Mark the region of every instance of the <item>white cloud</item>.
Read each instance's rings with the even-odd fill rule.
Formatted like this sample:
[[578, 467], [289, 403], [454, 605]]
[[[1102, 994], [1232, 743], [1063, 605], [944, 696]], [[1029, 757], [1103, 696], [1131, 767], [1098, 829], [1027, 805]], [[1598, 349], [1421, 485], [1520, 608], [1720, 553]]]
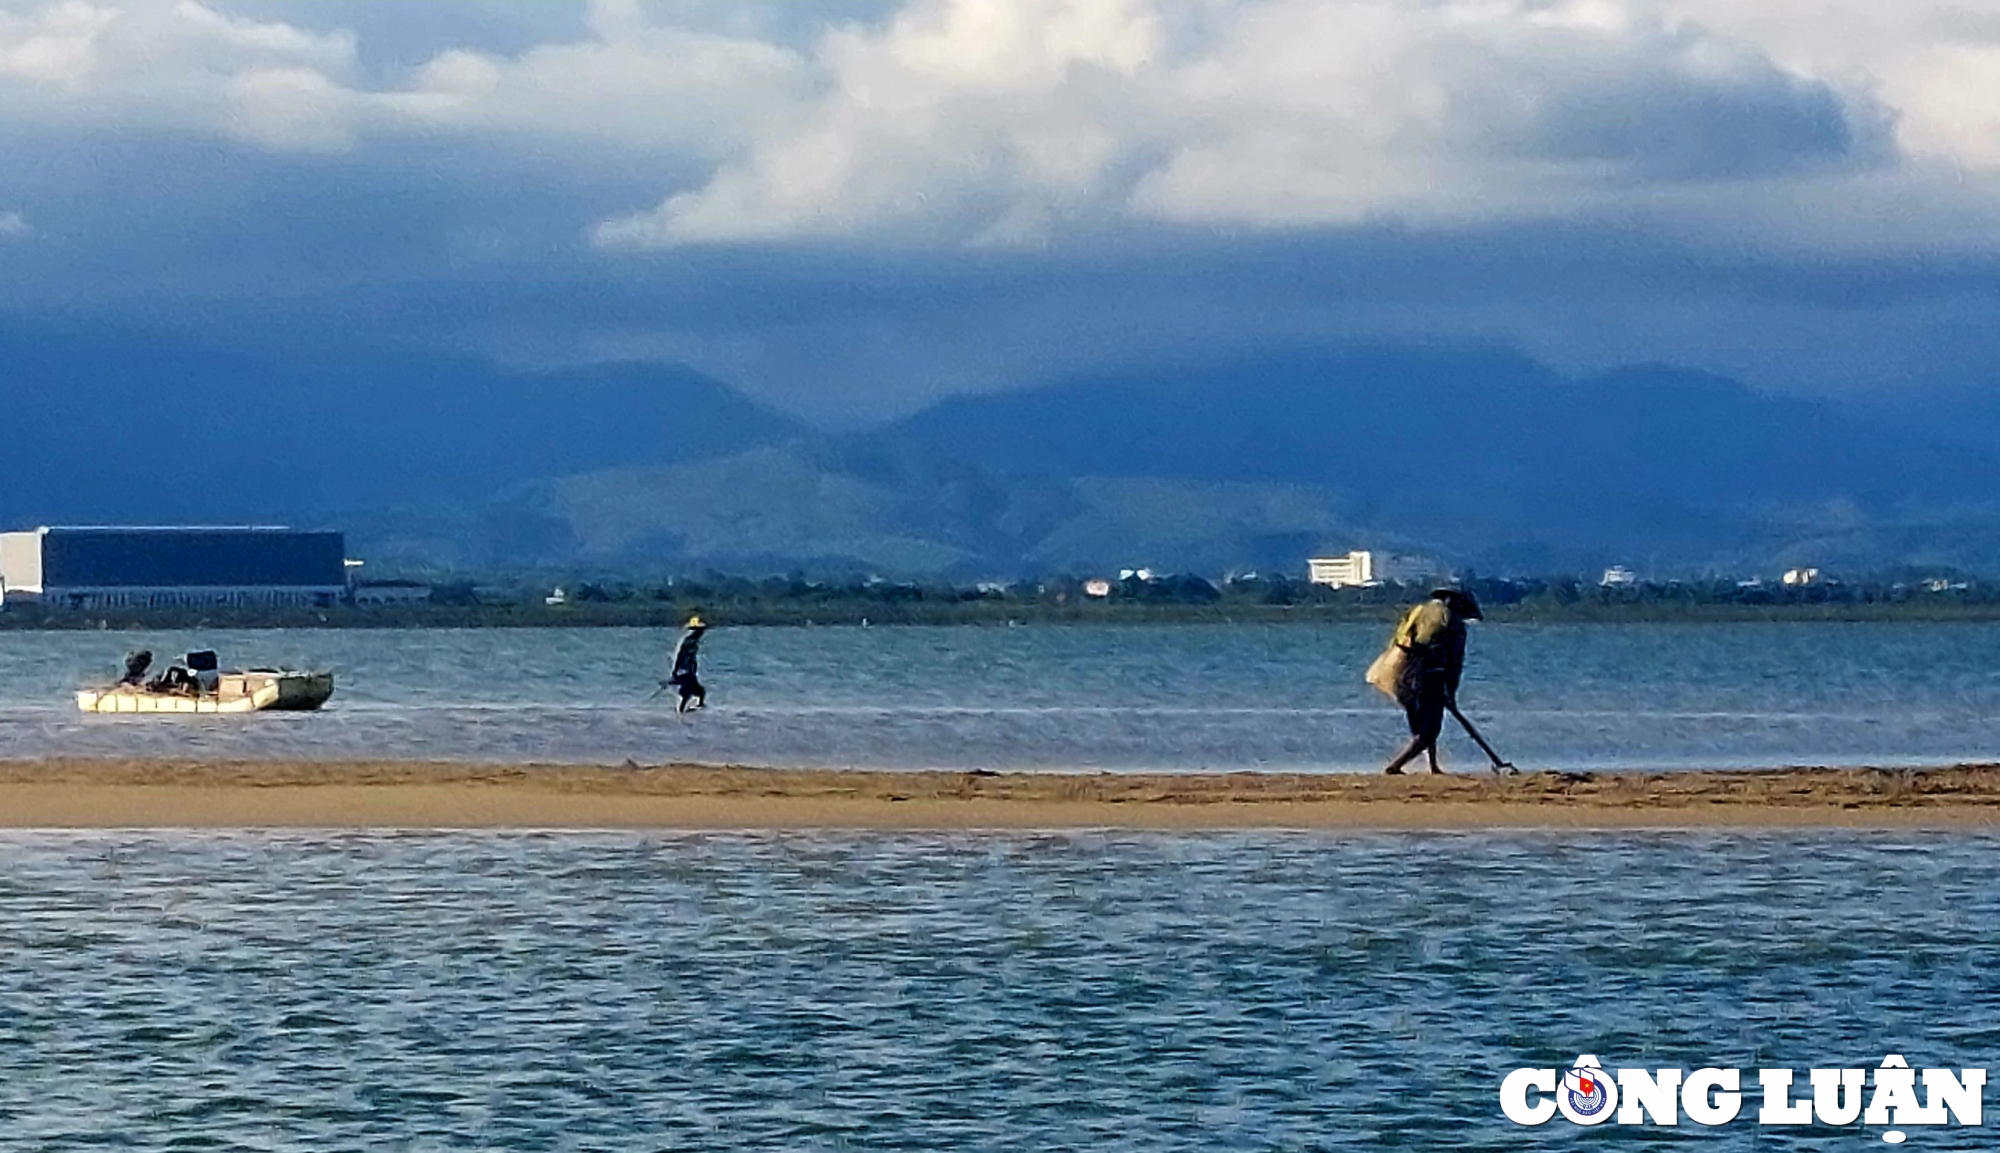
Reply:
[[352, 35], [313, 33], [283, 24], [233, 19], [191, 0], [137, 0], [131, 3], [59, 0], [0, 12], [0, 118], [44, 124], [149, 129], [203, 129], [273, 147], [318, 150], [341, 147], [351, 139], [358, 95], [342, 84], [356, 51]]
[[345, 151], [354, 144], [355, 129], [350, 96], [321, 73], [307, 68], [285, 67], [240, 72], [226, 82], [227, 131], [241, 139], [281, 149], [333, 152]]
[[599, 229], [601, 243], [648, 246], [822, 235], [1019, 242], [1107, 221], [1304, 228], [1379, 219], [1450, 220], [1566, 214], [1611, 204], [1653, 185], [1815, 178], [1854, 173], [1894, 160], [1891, 119], [1864, 82], [1786, 67], [1747, 38], [1714, 31], [1643, 0], [1221, 0], [1201, 6], [1125, 0], [914, 0], [888, 25], [832, 33], [817, 52], [828, 81], [809, 112], [726, 159], [708, 182]]
[[1159, 101], [1150, 72], [1166, 51], [1167, 21], [1140, 0], [915, 0], [884, 28], [842, 28], [827, 35], [816, 56], [826, 81], [808, 108], [724, 162], [707, 186], [669, 198], [655, 210], [609, 223], [597, 233], [603, 243], [646, 245], [691, 241], [771, 239], [804, 234], [855, 234], [888, 227], [931, 238], [1010, 241], [1039, 235], [1055, 220], [1115, 212], [1130, 177], [1124, 170], [1155, 138], [1149, 121]]
[[0, 239], [20, 237], [30, 234], [32, 230], [24, 215], [17, 211], [0, 211]]
[[[913, 244], [1036, 244], [1096, 229], [1156, 226], [1306, 228], [1374, 220], [1470, 221], [1595, 214], [1809, 233], [1800, 205], [1865, 235], [1978, 234], [2000, 214], [2000, 20], [1944, 0], [921, 0], [866, 21], [780, 36], [733, 4], [649, 9], [629, 0], [595, 4], [586, 35], [508, 52], [454, 47], [403, 73], [361, 69], [356, 35], [229, 14], [225, 0], [0, 0], [0, 122], [208, 132], [264, 149], [342, 154], [371, 139], [418, 141], [448, 166], [452, 147], [482, 141], [555, 163], [647, 161], [647, 169], [692, 173], [656, 203], [600, 223], [593, 237], [608, 248], [845, 237]], [[1885, 200], [1905, 207], [1892, 222], [1874, 210]]]
[[664, 149], [697, 157], [728, 155], [763, 133], [774, 130], [811, 96], [807, 62], [785, 47], [692, 29], [600, 21], [597, 40], [539, 46], [511, 59], [461, 49], [442, 53], [419, 70], [412, 87], [382, 96], [382, 105], [403, 125], [455, 131], [490, 131], [591, 141], [626, 149]]

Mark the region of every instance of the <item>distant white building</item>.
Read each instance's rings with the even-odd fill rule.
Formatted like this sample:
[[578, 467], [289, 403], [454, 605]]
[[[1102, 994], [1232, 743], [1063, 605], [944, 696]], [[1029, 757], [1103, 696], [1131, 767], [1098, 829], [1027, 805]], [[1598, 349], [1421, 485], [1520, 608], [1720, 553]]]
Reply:
[[1821, 570], [1816, 567], [1796, 567], [1786, 571], [1783, 575], [1782, 581], [1785, 586], [1802, 587], [1819, 584], [1821, 580]]
[[1343, 556], [1310, 558], [1308, 562], [1308, 578], [1310, 583], [1334, 588], [1368, 586], [1377, 582], [1374, 552], [1367, 550], [1352, 550]]
[[1110, 581], [1102, 578], [1092, 578], [1084, 582], [1082, 588], [1085, 596], [1093, 598], [1108, 598], [1112, 588]]
[[1602, 587], [1610, 588], [1629, 587], [1637, 585], [1638, 579], [1635, 573], [1627, 567], [1620, 565], [1615, 565], [1604, 570], [1600, 583]]

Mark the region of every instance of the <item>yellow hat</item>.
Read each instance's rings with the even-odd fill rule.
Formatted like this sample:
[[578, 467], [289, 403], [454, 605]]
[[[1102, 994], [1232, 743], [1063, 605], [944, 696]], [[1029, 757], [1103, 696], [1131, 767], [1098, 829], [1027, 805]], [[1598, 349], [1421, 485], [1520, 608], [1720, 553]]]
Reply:
[[707, 627], [698, 614], [690, 616], [685, 627], [692, 628], [703, 628]]

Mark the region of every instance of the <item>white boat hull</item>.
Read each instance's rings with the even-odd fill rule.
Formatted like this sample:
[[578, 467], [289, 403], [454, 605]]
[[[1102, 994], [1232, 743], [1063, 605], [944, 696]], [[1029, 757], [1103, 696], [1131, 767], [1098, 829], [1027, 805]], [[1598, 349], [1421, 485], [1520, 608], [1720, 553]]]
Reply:
[[267, 711], [305, 711], [317, 709], [329, 699], [333, 691], [332, 673], [261, 672], [233, 673], [221, 674], [216, 692], [193, 695], [152, 691], [134, 686], [79, 690], [76, 697], [79, 709], [86, 713], [111, 714], [234, 714]]

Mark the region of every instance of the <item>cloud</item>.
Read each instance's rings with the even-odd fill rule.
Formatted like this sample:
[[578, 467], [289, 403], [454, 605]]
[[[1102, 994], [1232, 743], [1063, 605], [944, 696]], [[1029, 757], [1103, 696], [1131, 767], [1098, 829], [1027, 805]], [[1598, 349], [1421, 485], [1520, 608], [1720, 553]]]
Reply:
[[1675, 18], [1697, 22], [1759, 47], [1785, 68], [1872, 92], [1894, 115], [1898, 144], [1910, 154], [1940, 158], [1980, 169], [2000, 165], [2000, 14], [1989, 4], [1970, 5], [1959, 0], [1917, 0], [1889, 5], [1872, 0], [1672, 0], [1663, 7]]
[[352, 34], [309, 32], [286, 24], [235, 19], [190, 0], [141, 0], [128, 4], [57, 0], [21, 9], [0, 10], [0, 93], [7, 121], [66, 126], [177, 130], [196, 128], [273, 147], [312, 150], [338, 149], [351, 143], [356, 95], [340, 83], [355, 56]]
[[728, 158], [704, 186], [670, 197], [655, 209], [608, 223], [596, 234], [603, 243], [643, 246], [693, 241], [769, 240], [802, 235], [860, 235], [895, 228], [924, 239], [1009, 240], [1037, 237], [1054, 221], [1117, 213], [1117, 203], [1131, 184], [1133, 162], [1153, 144], [1152, 118], [1158, 99], [1149, 72], [1167, 51], [1168, 22], [1148, 4], [1127, 0], [916, 0], [881, 28], [847, 27], [830, 32], [815, 52], [823, 85], [799, 113]]
[[13, 238], [29, 235], [32, 230], [24, 215], [17, 211], [0, 211], [0, 239]]
[[196, 131], [283, 152], [342, 154], [370, 138], [465, 144], [483, 136], [508, 135], [529, 152], [564, 139], [628, 149], [672, 150], [693, 157], [738, 147], [763, 114], [800, 98], [791, 77], [802, 66], [794, 54], [776, 45], [679, 26], [652, 26], [623, 4], [598, 5], [588, 39], [536, 44], [507, 57], [453, 46], [376, 86], [369, 85], [354, 32], [313, 30], [280, 20], [237, 16], [196, 0], [52, 0], [16, 10], [0, 8], [0, 121], [128, 131]]
[[[0, 310], [120, 311], [150, 319], [237, 317], [244, 330], [317, 323], [552, 362], [625, 355], [688, 360], [793, 404], [841, 411], [858, 395], [898, 405], [1153, 352], [1316, 338], [1463, 335], [1519, 342], [1568, 368], [1661, 358], [1819, 389], [1990, 368], [2000, 215], [2000, 22], [1949, 0], [791, 0], [450, 7], [245, 0], [0, 0], [0, 204], [19, 208], [37, 236], [0, 261]], [[1776, 283], [1815, 285], [1812, 299], [1745, 300]]]
[[1382, 219], [1454, 220], [1565, 215], [1657, 186], [1857, 168], [1879, 162], [1890, 149], [1878, 132], [1883, 118], [1864, 92], [1840, 92], [1820, 80], [1786, 71], [1755, 48], [1692, 25], [1672, 25], [1636, 4], [1447, 2], [1426, 6], [1364, 1], [1340, 5], [1283, 0], [1246, 15], [1212, 59], [1189, 71], [1190, 117], [1202, 126], [1134, 191], [1139, 208], [1164, 220], [1304, 226]]
[[514, 57], [457, 49], [438, 54], [419, 69], [411, 87], [381, 97], [381, 106], [397, 128], [462, 133], [505, 133], [521, 139], [574, 140], [625, 151], [665, 152], [702, 161], [733, 154], [759, 136], [776, 130], [808, 98], [808, 62], [783, 46], [695, 29], [600, 17], [593, 40], [537, 46]]
[[42, 0], [0, 10], [0, 123], [203, 133], [274, 152], [342, 157], [376, 144], [453, 152], [496, 147], [555, 167], [622, 166], [655, 174], [658, 198], [575, 225], [609, 250], [830, 239], [918, 246], [1032, 246], [1147, 228], [1315, 229], [1387, 221], [1421, 226], [1481, 221], [1652, 216], [1671, 224], [1736, 213], [1754, 229], [1800, 230], [1794, 199], [1833, 202], [1843, 230], [1912, 228], [1836, 208], [1843, 194], [1891, 184], [1908, 215], [1976, 232], [2000, 204], [2000, 24], [1939, 0], [1192, 0], [899, 0], [816, 9], [798, 5], [593, 3], [579, 27], [511, 28], [503, 43], [434, 45], [421, 60], [388, 67], [351, 27], [306, 27], [312, 19], [358, 19], [353, 6], [232, 8], [227, 0]]
[[1786, 68], [1752, 42], [1719, 33], [1641, 2], [1513, 0], [1267, 0], [1194, 6], [1124, 0], [914, 0], [881, 28], [846, 28], [827, 37], [816, 54], [827, 80], [811, 111], [752, 141], [705, 183], [599, 229], [600, 242], [638, 246], [754, 241], [803, 236], [1031, 241], [1107, 222], [1311, 228], [1383, 219], [1452, 220], [1561, 215], [1652, 185], [1856, 172], [1894, 160], [1891, 117], [1866, 88]]

